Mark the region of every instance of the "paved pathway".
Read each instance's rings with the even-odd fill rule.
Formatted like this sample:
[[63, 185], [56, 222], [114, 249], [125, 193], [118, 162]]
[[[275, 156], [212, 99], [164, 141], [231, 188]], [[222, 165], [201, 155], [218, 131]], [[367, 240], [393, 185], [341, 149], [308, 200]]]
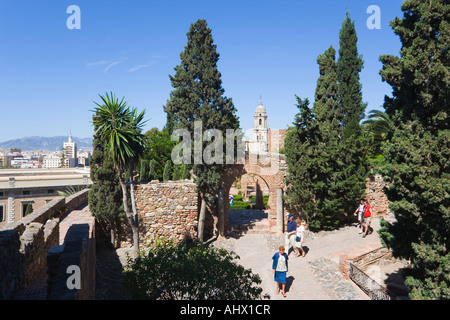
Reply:
[[246, 268], [250, 268], [262, 278], [263, 295], [268, 294], [272, 300], [279, 300], [284, 299], [291, 300], [367, 300], [368, 298], [352, 281], [344, 279], [338, 269], [339, 258], [342, 254], [352, 258], [376, 249], [382, 246], [376, 231], [380, 228], [378, 219], [374, 218], [372, 222], [373, 233], [364, 238], [358, 233], [359, 229], [354, 226], [348, 226], [332, 232], [323, 232], [316, 234], [308, 232], [304, 244], [308, 249], [307, 256], [296, 258], [292, 251], [289, 255], [289, 269], [287, 276], [286, 298], [275, 292], [276, 289], [272, 271], [272, 257], [280, 245], [284, 245], [284, 236], [264, 234], [243, 234], [237, 238], [219, 239], [215, 245], [234, 251], [241, 258], [238, 262]]
[[[352, 281], [344, 279], [338, 269], [339, 256], [344, 255], [355, 257], [373, 250], [381, 246], [380, 241], [376, 232], [379, 228], [379, 219], [373, 219], [374, 232], [363, 239], [355, 226], [345, 227], [337, 231], [314, 234], [308, 231], [304, 244], [308, 249], [307, 256], [296, 258], [291, 251], [289, 258], [289, 269], [287, 276], [286, 299], [281, 294], [277, 295], [271, 267], [273, 254], [278, 251], [278, 247], [284, 244], [284, 237], [264, 232], [264, 228], [268, 225], [266, 219], [267, 215], [262, 213], [248, 211], [248, 220], [240, 213], [230, 220], [230, 224], [244, 224], [251, 225], [254, 229], [243, 228], [245, 233], [238, 236], [219, 239], [213, 243], [213, 245], [232, 250], [240, 257], [238, 262], [246, 268], [250, 268], [261, 277], [262, 282], [260, 285], [263, 289], [263, 295], [268, 295], [273, 300], [367, 300], [368, 298]], [[72, 211], [61, 219], [60, 228], [60, 243], [62, 244], [68, 228], [90, 214], [88, 206]], [[29, 290], [39, 290], [45, 285], [46, 279], [45, 273]], [[21, 296], [22, 299], [46, 299], [42, 296], [34, 296], [28, 289], [26, 294]], [[120, 299], [126, 298], [120, 293], [113, 297]], [[112, 290], [109, 286], [105, 288], [108, 292]]]

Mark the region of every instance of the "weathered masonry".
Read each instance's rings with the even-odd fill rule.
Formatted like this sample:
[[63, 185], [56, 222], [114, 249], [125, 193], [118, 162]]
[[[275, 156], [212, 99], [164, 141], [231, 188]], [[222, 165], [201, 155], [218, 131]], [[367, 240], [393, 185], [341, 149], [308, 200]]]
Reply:
[[179, 241], [188, 238], [197, 238], [198, 210], [198, 193], [196, 190], [196, 185], [191, 181], [186, 180], [180, 181], [161, 182], [155, 181], [146, 184], [141, 184], [136, 187], [135, 194], [137, 210], [139, 218], [140, 234], [140, 238], [141, 244], [146, 244], [155, 238], [164, 237], [173, 239]]

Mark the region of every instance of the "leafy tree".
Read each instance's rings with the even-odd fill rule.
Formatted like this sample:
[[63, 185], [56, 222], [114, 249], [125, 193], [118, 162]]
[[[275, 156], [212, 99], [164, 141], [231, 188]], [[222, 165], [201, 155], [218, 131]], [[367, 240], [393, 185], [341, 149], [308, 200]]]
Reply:
[[93, 142], [93, 152], [90, 161], [90, 175], [93, 183], [89, 191], [89, 205], [90, 211], [97, 219], [100, 225], [106, 232], [110, 234], [110, 241], [113, 246], [116, 244], [117, 234], [117, 227], [119, 222], [119, 218], [123, 215], [122, 192], [117, 174], [114, 168], [114, 164], [110, 154], [106, 152], [98, 134], [95, 134]]
[[[139, 165], [140, 177], [140, 181], [149, 181], [154, 179], [163, 180], [163, 172], [166, 162], [171, 159], [171, 153], [173, 148], [177, 142], [171, 140], [171, 136], [166, 128], [159, 130], [157, 128], [153, 128], [145, 133], [148, 141], [147, 147]], [[150, 179], [150, 167], [152, 161], [153, 168], [152, 169], [154, 173], [152, 179]]]
[[394, 122], [395, 130], [391, 139], [383, 148], [387, 163], [382, 170], [388, 185], [386, 193], [390, 202], [389, 206], [397, 220], [391, 224], [382, 220], [381, 237], [382, 241], [393, 250], [393, 255], [411, 260], [411, 267], [406, 270], [406, 284], [409, 288], [411, 299], [450, 299], [450, 293], [450, 149], [450, 129], [449, 114], [450, 70], [448, 52], [450, 41], [450, 10], [445, 0], [435, 0], [427, 2], [416, 0], [407, 0], [402, 4], [403, 18], [395, 18], [390, 24], [394, 31], [400, 38], [402, 45], [399, 57], [384, 55], [380, 57], [383, 67], [380, 73], [383, 79], [393, 87], [392, 97], [385, 97], [384, 109]]
[[[133, 244], [136, 254], [139, 248], [139, 243], [138, 220], [134, 195], [134, 172], [136, 165], [143, 153], [146, 142], [145, 135], [141, 133], [144, 121], [145, 110], [138, 113], [137, 109], [128, 107], [124, 99], [119, 100], [112, 92], [110, 96], [107, 92], [105, 97], [100, 95], [103, 104], [94, 103], [97, 105], [94, 111], [93, 123], [95, 128], [94, 134], [99, 136], [101, 142], [105, 143], [105, 149], [109, 154], [113, 160], [114, 164], [122, 190], [122, 200], [125, 213], [128, 222], [131, 228], [133, 236]], [[128, 188], [125, 179], [126, 173], [130, 179]], [[131, 200], [132, 209], [129, 208], [128, 200]]]
[[174, 300], [247, 300], [260, 298], [262, 290], [258, 285], [262, 283], [259, 276], [252, 273], [250, 269], [246, 269], [235, 262], [239, 257], [233, 253], [229, 253], [224, 249], [205, 246], [197, 242], [192, 243], [182, 242], [178, 244], [157, 242], [149, 251], [147, 255], [142, 254], [136, 259], [132, 263], [126, 271], [125, 287], [129, 290], [132, 299]]
[[[180, 55], [181, 63], [175, 67], [175, 75], [170, 77], [171, 83], [174, 90], [170, 93], [170, 98], [165, 107], [165, 111], [170, 115], [170, 122], [174, 129], [180, 128], [188, 130], [192, 138], [194, 138], [194, 121], [201, 121], [203, 131], [215, 129], [224, 134], [227, 129], [239, 129], [239, 123], [235, 108], [231, 99], [224, 96], [224, 90], [222, 86], [221, 75], [217, 67], [219, 56], [212, 38], [211, 29], [207, 27], [206, 21], [200, 19], [191, 25], [187, 37], [187, 44], [184, 50]], [[204, 223], [206, 216], [207, 207], [217, 222], [217, 193], [222, 183], [222, 178], [225, 168], [225, 162], [209, 164], [192, 161], [190, 166], [192, 167], [194, 179], [201, 196], [201, 206], [198, 230], [199, 239], [203, 240], [204, 234]], [[203, 141], [201, 151], [205, 150], [207, 142]], [[221, 146], [223, 150], [223, 161], [225, 158], [225, 147]], [[202, 154], [194, 154], [194, 156], [202, 156]], [[212, 143], [217, 142], [214, 137]]]

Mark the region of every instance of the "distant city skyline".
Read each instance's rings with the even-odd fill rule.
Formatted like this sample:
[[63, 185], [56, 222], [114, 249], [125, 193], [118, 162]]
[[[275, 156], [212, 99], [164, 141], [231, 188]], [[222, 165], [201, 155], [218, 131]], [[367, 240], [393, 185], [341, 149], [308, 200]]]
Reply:
[[[99, 96], [111, 91], [140, 110], [146, 109], [146, 131], [154, 127], [161, 129], [165, 125], [166, 118], [163, 108], [172, 90], [168, 76], [174, 74], [174, 67], [180, 63], [180, 54], [187, 42], [186, 35], [190, 25], [198, 19], [206, 19], [220, 56], [219, 65], [226, 96], [232, 98], [243, 130], [252, 129], [254, 112], [261, 98], [267, 111], [269, 129], [285, 129], [292, 123], [297, 112], [295, 95], [314, 101], [314, 92], [319, 74], [316, 58], [331, 45], [339, 51], [339, 32], [347, 10], [355, 24], [358, 37], [358, 50], [364, 61], [364, 68], [361, 73], [363, 101], [368, 103], [366, 113], [373, 109], [381, 110], [385, 95], [391, 95], [392, 88], [382, 81], [379, 72], [382, 67], [379, 56], [383, 54], [399, 55], [400, 41], [388, 24], [392, 20], [402, 16], [401, 5], [403, 1], [328, 0], [314, 1], [284, 0], [275, 2], [246, 0], [210, 1], [203, 0], [135, 1], [78, 0], [74, 2], [57, 0], [41, 1], [24, 0], [20, 1], [0, 0], [0, 39], [2, 46], [0, 53], [0, 107], [1, 113], [0, 142], [31, 136], [51, 137], [71, 135], [82, 138], [93, 137], [93, 128], [91, 122], [94, 103], [100, 101]], [[380, 29], [370, 29], [366, 24], [371, 15], [367, 10], [372, 4], [380, 8]], [[80, 8], [80, 29], [69, 29], [67, 24], [72, 14], [66, 10], [74, 4]]]

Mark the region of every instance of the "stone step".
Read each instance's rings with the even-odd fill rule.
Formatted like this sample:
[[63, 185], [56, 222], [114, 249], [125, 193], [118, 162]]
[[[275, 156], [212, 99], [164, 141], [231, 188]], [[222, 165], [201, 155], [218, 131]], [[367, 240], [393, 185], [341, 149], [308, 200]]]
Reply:
[[234, 224], [229, 226], [229, 233], [233, 235], [252, 234], [270, 234], [271, 230], [267, 219], [263, 219], [263, 220], [252, 223]]

